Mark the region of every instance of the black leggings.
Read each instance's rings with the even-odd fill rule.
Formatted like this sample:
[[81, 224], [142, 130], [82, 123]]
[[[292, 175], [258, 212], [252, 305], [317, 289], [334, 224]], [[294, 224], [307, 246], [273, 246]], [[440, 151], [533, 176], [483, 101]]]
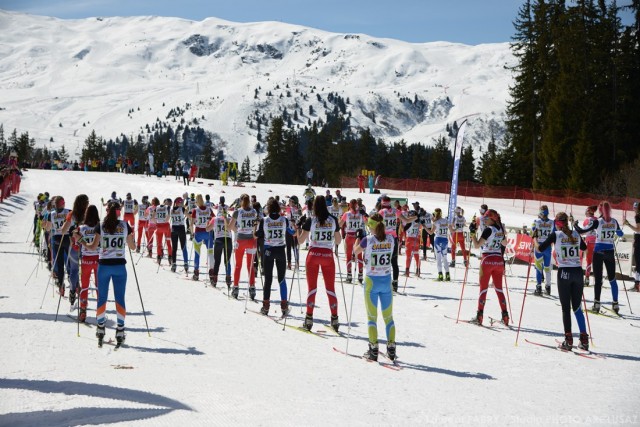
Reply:
[[[176, 263], [177, 255], [177, 248], [178, 250], [177, 244], [179, 240], [180, 246], [183, 250], [183, 253], [186, 253], [186, 233], [185, 226], [172, 226], [171, 231], [172, 254], [171, 261], [174, 265]], [[188, 263], [188, 258], [187, 260], [185, 256], [184, 263]]]
[[581, 267], [562, 267], [558, 269], [557, 280], [559, 297], [562, 309], [562, 317], [565, 333], [572, 331], [571, 312], [580, 309], [584, 283], [583, 281], [584, 273]]
[[229, 276], [231, 275], [230, 259], [232, 251], [232, 240], [229, 236], [225, 238], [217, 238], [214, 242], [214, 264], [213, 268], [215, 276], [216, 274], [217, 276], [221, 262], [222, 254], [224, 254], [225, 270], [225, 274]]
[[291, 235], [293, 234], [286, 233], [286, 255], [288, 264], [291, 264], [292, 260], [291, 253], [293, 247], [294, 254], [295, 260], [295, 264], [298, 264], [299, 262], [298, 243], [297, 236]]
[[[634, 234], [634, 241], [633, 246], [634, 250], [635, 268], [636, 273], [640, 274], [640, 234]], [[637, 277], [636, 279], [636, 283], [638, 281]]]
[[268, 302], [270, 299], [271, 287], [273, 276], [273, 266], [275, 262], [277, 272], [277, 277], [282, 293], [282, 286], [285, 286], [284, 294], [281, 293], [282, 300], [286, 300], [286, 285], [285, 281], [286, 265], [285, 246], [279, 246], [275, 247], [264, 247], [263, 256], [262, 260], [264, 272], [264, 277], [263, 300]]
[[616, 270], [615, 269], [615, 255], [613, 249], [600, 252], [595, 252], [593, 255], [593, 263], [592, 261], [593, 274], [595, 277], [595, 288], [594, 292], [596, 301], [600, 301], [600, 299], [603, 281], [603, 263], [606, 268], [608, 281], [611, 281], [615, 279]]
[[426, 230], [427, 229], [423, 227], [421, 234], [422, 234], [422, 239], [423, 247], [422, 245], [423, 258], [426, 258], [427, 250], [427, 242], [431, 243], [430, 244], [430, 247], [433, 248], [433, 235], [429, 234]]
[[394, 236], [394, 249], [393, 251], [391, 260], [393, 273], [393, 281], [397, 281], [399, 276], [398, 255], [399, 248], [398, 247], [398, 238]]

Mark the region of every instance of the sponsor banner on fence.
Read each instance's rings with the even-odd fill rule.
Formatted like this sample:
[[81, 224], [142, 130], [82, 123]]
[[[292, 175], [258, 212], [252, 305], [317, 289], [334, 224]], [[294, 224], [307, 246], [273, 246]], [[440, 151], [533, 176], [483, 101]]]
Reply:
[[[526, 263], [530, 260], [530, 257], [532, 245], [532, 238], [525, 234], [509, 234], [508, 237], [508, 244], [506, 248], [505, 255], [509, 258], [514, 257]], [[534, 261], [533, 257], [531, 257], [531, 261]]]

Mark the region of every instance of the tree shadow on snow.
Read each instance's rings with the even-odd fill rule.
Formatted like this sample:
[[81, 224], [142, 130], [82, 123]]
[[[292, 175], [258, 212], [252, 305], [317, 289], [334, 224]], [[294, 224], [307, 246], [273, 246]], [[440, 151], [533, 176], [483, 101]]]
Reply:
[[67, 426], [107, 424], [148, 419], [167, 414], [176, 410], [182, 410], [193, 411], [190, 407], [176, 400], [148, 392], [104, 385], [69, 381], [28, 380], [18, 379], [0, 379], [0, 389], [11, 389], [37, 391], [43, 393], [58, 393], [72, 396], [79, 395], [136, 403], [152, 406], [155, 408], [87, 407], [67, 409], [58, 411], [44, 410], [19, 413], [9, 413], [0, 416], [0, 424], [16, 426], [46, 425], [51, 426]]

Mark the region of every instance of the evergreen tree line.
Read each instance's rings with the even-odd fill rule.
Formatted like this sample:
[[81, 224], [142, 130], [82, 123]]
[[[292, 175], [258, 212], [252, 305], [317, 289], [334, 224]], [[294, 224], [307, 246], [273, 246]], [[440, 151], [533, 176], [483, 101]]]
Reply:
[[[306, 182], [306, 172], [312, 167], [314, 171], [314, 179], [318, 184], [324, 180], [331, 185], [338, 185], [342, 176], [357, 176], [362, 169], [374, 170], [376, 174], [394, 178], [418, 178], [434, 180], [450, 180], [453, 162], [451, 145], [453, 141], [443, 136], [434, 140], [434, 146], [430, 147], [420, 143], [408, 145], [405, 141], [388, 144], [384, 140], [374, 138], [369, 129], [364, 129], [355, 134], [349, 126], [348, 119], [339, 110], [327, 115], [326, 123], [320, 126], [314, 121], [311, 126], [296, 130], [287, 128], [283, 117], [277, 117], [272, 120], [266, 136], [266, 155], [258, 168], [257, 180], [260, 182], [302, 184]], [[460, 180], [474, 181], [476, 173], [472, 148], [468, 145], [463, 151], [459, 176]]]
[[[492, 170], [482, 176], [482, 183], [498, 185], [507, 184], [540, 189], [568, 189], [580, 192], [593, 192], [626, 196], [639, 195], [640, 145], [637, 140], [640, 134], [640, 0], [629, 0], [625, 6], [618, 7], [617, 1], [595, 0], [525, 0], [514, 22], [516, 32], [511, 48], [517, 60], [508, 103], [505, 140], [494, 144], [495, 152], [485, 168]], [[623, 9], [632, 13], [633, 25], [621, 25], [620, 13]]]

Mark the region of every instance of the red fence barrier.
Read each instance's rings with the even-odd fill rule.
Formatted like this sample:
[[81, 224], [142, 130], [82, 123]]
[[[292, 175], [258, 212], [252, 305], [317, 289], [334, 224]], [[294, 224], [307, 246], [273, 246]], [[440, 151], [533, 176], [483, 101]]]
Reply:
[[[531, 201], [570, 206], [585, 206], [596, 205], [603, 200], [608, 200], [611, 204], [613, 209], [618, 209], [624, 212], [633, 209], [633, 200], [626, 197], [617, 197], [585, 193], [580, 193], [569, 190], [536, 190], [514, 186], [510, 187], [504, 186], [491, 186], [465, 181], [461, 181], [458, 187], [458, 196], [497, 199], [512, 199], [521, 201], [525, 212], [527, 201]], [[450, 194], [450, 182], [415, 179], [399, 179], [382, 177], [378, 188], [406, 192], [424, 192]], [[356, 177], [341, 177], [341, 188], [358, 188]]]

